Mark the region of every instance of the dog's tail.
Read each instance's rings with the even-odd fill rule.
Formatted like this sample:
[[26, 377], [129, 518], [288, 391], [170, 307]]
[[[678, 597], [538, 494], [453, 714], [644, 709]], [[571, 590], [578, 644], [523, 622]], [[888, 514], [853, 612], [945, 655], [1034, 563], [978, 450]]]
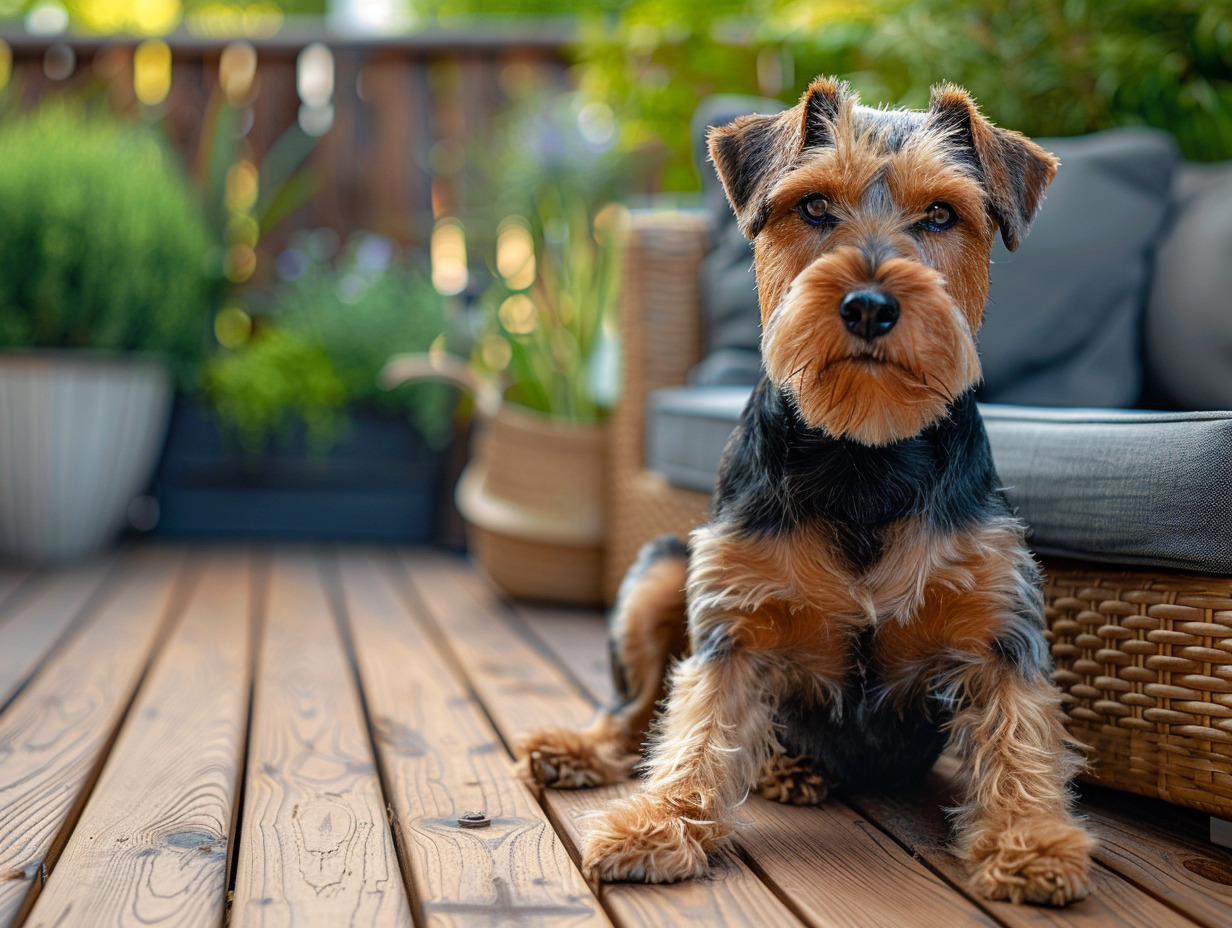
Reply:
[[595, 786], [620, 780], [629, 775], [639, 756], [658, 703], [665, 696], [668, 667], [687, 650], [685, 591], [688, 557], [687, 546], [677, 538], [665, 535], [644, 545], [622, 582], [609, 622], [609, 650], [616, 697], [614, 704], [599, 711], [592, 723], [582, 730], [547, 729], [530, 733], [515, 746], [519, 772], [538, 783], [559, 788]]

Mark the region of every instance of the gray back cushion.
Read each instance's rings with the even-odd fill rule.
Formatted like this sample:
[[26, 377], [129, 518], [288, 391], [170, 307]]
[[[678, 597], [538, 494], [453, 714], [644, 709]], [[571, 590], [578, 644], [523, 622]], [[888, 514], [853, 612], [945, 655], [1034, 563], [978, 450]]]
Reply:
[[1177, 207], [1172, 223], [1159, 249], [1146, 320], [1147, 366], [1161, 404], [1194, 410], [1232, 409], [1232, 162], [1215, 165], [1183, 165], [1173, 192]]
[[1063, 162], [1032, 230], [1017, 252], [1010, 254], [999, 240], [994, 248], [989, 300], [978, 342], [986, 379], [979, 398], [990, 402], [1050, 406], [1129, 407], [1138, 403], [1143, 381], [1141, 332], [1153, 252], [1167, 216], [1172, 175], [1178, 158], [1175, 144], [1167, 133], [1144, 129], [1120, 129], [1077, 138], [1038, 140]]
[[[1011, 254], [998, 242], [993, 258], [990, 299], [979, 341], [985, 376], [981, 400], [1045, 406], [1130, 407], [1142, 391], [1141, 328], [1152, 253], [1167, 215], [1169, 190], [1177, 155], [1171, 137], [1155, 130], [1123, 129], [1080, 138], [1040, 140], [1064, 163], [1030, 235], [1017, 252]], [[778, 101], [752, 97], [718, 96], [705, 101], [694, 116], [693, 129], [706, 206], [712, 220], [713, 246], [699, 270], [706, 354], [689, 379], [699, 385], [749, 384], [758, 378], [760, 332], [751, 247], [739, 232], [712, 166], [706, 162], [705, 129], [749, 112], [775, 112], [784, 108]]]

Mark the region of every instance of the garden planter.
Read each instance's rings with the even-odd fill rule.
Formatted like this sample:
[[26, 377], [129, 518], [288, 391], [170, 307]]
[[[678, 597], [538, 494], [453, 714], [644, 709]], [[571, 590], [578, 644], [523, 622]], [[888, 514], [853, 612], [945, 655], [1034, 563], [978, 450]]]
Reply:
[[153, 486], [161, 513], [156, 533], [168, 537], [323, 539], [426, 543], [436, 540], [444, 455], [428, 447], [422, 436], [401, 416], [364, 410], [351, 413], [348, 433], [324, 455], [308, 451], [302, 433], [277, 442], [259, 454], [243, 453], [231, 436], [221, 432], [209, 411], [182, 400], [176, 404], [166, 449]]
[[459, 480], [456, 495], [457, 507], [467, 523], [469, 545], [478, 563], [502, 590], [517, 597], [594, 605], [601, 601], [604, 475], [606, 430], [602, 425], [564, 422], [504, 404], [476, 438], [474, 456]]
[[171, 401], [170, 375], [164, 362], [150, 356], [96, 354], [84, 351], [0, 353], [0, 554], [10, 559], [31, 562], [71, 560], [92, 554], [107, 545], [126, 524], [129, 505], [145, 488], [165, 437]]

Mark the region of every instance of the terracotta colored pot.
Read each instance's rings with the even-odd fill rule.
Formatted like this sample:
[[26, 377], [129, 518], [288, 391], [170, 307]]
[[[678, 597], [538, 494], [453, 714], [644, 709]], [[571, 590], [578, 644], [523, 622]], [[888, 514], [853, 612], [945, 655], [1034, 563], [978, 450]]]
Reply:
[[563, 422], [512, 405], [504, 405], [476, 439], [472, 459], [460, 477], [456, 493], [457, 506], [467, 523], [469, 545], [477, 561], [499, 587], [512, 596], [592, 605], [601, 601], [606, 430], [603, 425]]

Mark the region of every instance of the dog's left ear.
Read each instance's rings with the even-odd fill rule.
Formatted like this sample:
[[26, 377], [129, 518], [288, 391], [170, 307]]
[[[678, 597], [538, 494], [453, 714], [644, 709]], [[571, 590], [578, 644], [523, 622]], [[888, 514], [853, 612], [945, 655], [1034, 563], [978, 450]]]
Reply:
[[990, 211], [999, 228], [1006, 247], [1013, 252], [1026, 236], [1059, 165], [1057, 158], [1020, 133], [996, 127], [982, 115], [974, 101], [962, 88], [946, 83], [932, 87], [929, 111], [932, 122], [953, 130], [973, 151], [990, 199]]

